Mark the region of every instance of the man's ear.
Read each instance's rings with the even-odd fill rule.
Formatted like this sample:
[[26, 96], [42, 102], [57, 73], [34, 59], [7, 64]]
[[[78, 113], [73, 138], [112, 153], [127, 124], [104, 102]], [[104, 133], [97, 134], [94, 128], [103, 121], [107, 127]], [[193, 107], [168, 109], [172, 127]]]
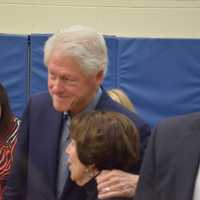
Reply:
[[104, 71], [103, 70], [99, 70], [96, 75], [96, 80], [100, 86], [100, 84], [101, 84], [104, 78]]

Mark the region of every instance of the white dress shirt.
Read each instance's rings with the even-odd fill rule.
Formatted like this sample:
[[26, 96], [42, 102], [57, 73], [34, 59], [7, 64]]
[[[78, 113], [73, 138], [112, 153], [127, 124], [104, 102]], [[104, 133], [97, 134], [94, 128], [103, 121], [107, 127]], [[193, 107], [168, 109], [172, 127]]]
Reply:
[[200, 165], [199, 167], [196, 179], [195, 184], [193, 198], [193, 200], [200, 200]]

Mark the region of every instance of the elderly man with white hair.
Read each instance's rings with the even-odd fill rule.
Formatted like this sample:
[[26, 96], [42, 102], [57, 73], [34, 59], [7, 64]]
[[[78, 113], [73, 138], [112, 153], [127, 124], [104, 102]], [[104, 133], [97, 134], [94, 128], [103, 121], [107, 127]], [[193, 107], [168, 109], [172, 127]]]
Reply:
[[[68, 142], [69, 128], [71, 119], [78, 113], [83, 112], [88, 112], [94, 110], [98, 110], [113, 111], [122, 113], [135, 122], [140, 134], [141, 148], [141, 152], [144, 152], [150, 131], [149, 126], [135, 114], [127, 110], [109, 97], [101, 85], [107, 69], [107, 49], [103, 36], [90, 28], [78, 26], [73, 26], [52, 35], [47, 41], [44, 48], [44, 61], [48, 71], [48, 93], [44, 93], [31, 97], [24, 113], [20, 130], [12, 171], [7, 183], [4, 200], [53, 200], [57, 199], [70, 200], [85, 200], [85, 195], [81, 188], [76, 185], [70, 178], [68, 169], [66, 165], [67, 158], [65, 152]], [[137, 179], [137, 175], [140, 163], [133, 167], [132, 174], [117, 170], [109, 171], [103, 171], [98, 180], [99, 197], [103, 198], [123, 196], [133, 196]]]

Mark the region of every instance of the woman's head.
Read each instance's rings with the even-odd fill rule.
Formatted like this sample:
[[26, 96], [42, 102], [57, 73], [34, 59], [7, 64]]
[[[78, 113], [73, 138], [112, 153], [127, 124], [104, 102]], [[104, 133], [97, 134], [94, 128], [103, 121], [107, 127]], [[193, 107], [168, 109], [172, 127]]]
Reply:
[[[86, 167], [87, 170], [91, 166], [98, 170], [107, 169], [119, 169], [127, 171], [137, 162], [139, 155], [139, 143], [138, 132], [135, 126], [132, 121], [122, 114], [113, 112], [108, 112], [94, 111], [90, 113], [84, 113], [77, 116], [73, 118], [70, 130], [70, 135], [71, 139], [76, 151], [76, 155], [82, 165]], [[66, 151], [69, 156], [69, 160], [71, 167], [72, 177], [73, 175], [73, 161], [70, 157], [70, 146]]]
[[4, 135], [6, 130], [9, 126], [12, 116], [12, 113], [10, 108], [9, 101], [6, 91], [2, 84], [0, 84], [0, 136]]

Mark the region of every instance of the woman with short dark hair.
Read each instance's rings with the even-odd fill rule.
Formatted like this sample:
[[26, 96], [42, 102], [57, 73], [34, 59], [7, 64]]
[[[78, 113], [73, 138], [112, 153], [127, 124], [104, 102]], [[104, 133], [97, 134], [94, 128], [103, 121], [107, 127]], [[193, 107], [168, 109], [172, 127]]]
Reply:
[[[130, 172], [133, 165], [138, 161], [139, 157], [139, 139], [138, 132], [135, 126], [132, 121], [122, 114], [113, 112], [94, 111], [90, 113], [83, 113], [74, 117], [71, 124], [70, 131], [70, 136], [71, 140], [65, 152], [68, 154], [68, 162], [70, 173], [71, 179], [81, 186], [85, 188], [88, 200], [94, 200], [98, 199], [95, 177], [103, 170], [110, 169], [117, 169], [126, 171]], [[126, 199], [124, 198], [113, 198], [116, 199]]]
[[0, 84], [0, 200], [4, 199], [3, 198], [3, 194], [7, 177], [9, 173], [13, 158], [13, 154], [16, 142], [17, 132], [20, 124], [20, 120], [16, 117], [13, 114], [10, 108], [9, 101], [6, 91], [2, 84]]

